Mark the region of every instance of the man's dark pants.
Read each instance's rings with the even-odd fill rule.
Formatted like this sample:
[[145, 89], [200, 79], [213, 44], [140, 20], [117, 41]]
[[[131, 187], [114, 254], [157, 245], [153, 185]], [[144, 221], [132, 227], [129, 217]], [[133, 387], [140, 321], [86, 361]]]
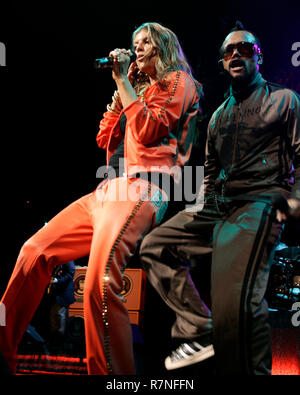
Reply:
[[[272, 358], [271, 352], [270, 329], [268, 322], [268, 307], [264, 298], [271, 264], [273, 260], [274, 248], [281, 231], [281, 226], [275, 219], [275, 215], [270, 204], [258, 202], [244, 202], [227, 207], [221, 215], [214, 205], [207, 205], [198, 212], [182, 211], [147, 235], [142, 243], [140, 252], [142, 263], [147, 273], [148, 279], [164, 300], [176, 313], [177, 318], [172, 330], [172, 337], [180, 339], [194, 339], [213, 331], [213, 340], [218, 374], [270, 374]], [[211, 314], [202, 300], [189, 274], [188, 264], [190, 259], [196, 260], [199, 266], [204, 254], [211, 254]]]

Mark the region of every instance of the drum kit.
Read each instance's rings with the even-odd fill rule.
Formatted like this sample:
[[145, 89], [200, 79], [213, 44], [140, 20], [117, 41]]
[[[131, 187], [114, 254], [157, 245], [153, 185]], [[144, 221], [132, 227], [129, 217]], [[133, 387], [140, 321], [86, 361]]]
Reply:
[[266, 298], [270, 309], [285, 309], [289, 310], [295, 302], [300, 302], [300, 246], [295, 246], [289, 247], [283, 244], [281, 244], [276, 248], [273, 263], [271, 267], [268, 285], [266, 293]]

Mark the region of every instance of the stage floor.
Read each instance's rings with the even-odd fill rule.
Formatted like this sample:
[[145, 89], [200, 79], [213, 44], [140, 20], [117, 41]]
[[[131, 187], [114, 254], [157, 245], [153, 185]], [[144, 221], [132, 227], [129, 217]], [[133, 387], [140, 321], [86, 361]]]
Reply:
[[[19, 354], [18, 375], [87, 375], [87, 371], [85, 354], [84, 339], [77, 339], [76, 341], [68, 339], [60, 342], [49, 342], [45, 344], [34, 341], [28, 334], [24, 337], [19, 349]], [[272, 335], [272, 346], [273, 360], [272, 375], [300, 375], [300, 328], [292, 325], [291, 320], [292, 312], [276, 310], [278, 311], [270, 311], [270, 320]], [[164, 367], [163, 362], [166, 355], [168, 355], [170, 345], [166, 343], [163, 347], [161, 342], [157, 341], [157, 336], [150, 338], [142, 331], [136, 325], [132, 325], [134, 344], [134, 350], [137, 373], [137, 375], [167, 377], [175, 372], [168, 372]], [[214, 364], [214, 357], [208, 360], [187, 368], [176, 370], [176, 374], [182, 376], [200, 376], [215, 375]]]

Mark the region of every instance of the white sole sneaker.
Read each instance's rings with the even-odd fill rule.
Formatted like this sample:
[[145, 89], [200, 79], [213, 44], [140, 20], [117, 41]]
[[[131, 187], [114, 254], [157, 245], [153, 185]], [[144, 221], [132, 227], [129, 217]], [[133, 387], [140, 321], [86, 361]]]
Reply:
[[201, 350], [194, 353], [194, 354], [187, 356], [182, 357], [178, 359], [174, 359], [169, 356], [165, 359], [165, 366], [167, 370], [171, 370], [180, 368], [194, 364], [195, 364], [211, 357], [215, 354], [214, 350], [213, 345], [209, 345], [209, 346], [201, 348]]

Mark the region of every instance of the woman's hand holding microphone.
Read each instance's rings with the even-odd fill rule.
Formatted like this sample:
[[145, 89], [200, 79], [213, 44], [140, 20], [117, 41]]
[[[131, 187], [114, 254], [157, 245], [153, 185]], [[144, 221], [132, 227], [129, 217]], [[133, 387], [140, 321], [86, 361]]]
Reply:
[[132, 53], [132, 50], [120, 49], [117, 48], [110, 52], [109, 56], [113, 58], [112, 76], [115, 81], [119, 90], [114, 93], [112, 104], [107, 106], [107, 110], [114, 113], [120, 113], [122, 108], [126, 107], [138, 98], [132, 86], [135, 78], [135, 74], [137, 70], [136, 62], [132, 62], [130, 65]]

